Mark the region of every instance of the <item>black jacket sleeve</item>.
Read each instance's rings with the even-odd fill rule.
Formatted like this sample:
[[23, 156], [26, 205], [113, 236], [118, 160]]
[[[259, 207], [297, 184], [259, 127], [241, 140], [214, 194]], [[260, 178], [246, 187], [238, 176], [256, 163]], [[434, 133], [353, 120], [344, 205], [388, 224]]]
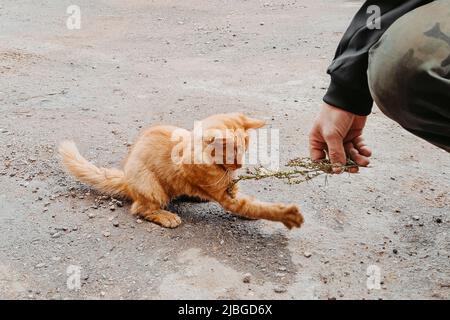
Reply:
[[[401, 16], [416, 8], [433, 1], [415, 0], [400, 1], [390, 0], [367, 0], [356, 14], [338, 46], [335, 57], [327, 72], [331, 77], [331, 82], [327, 92], [323, 99], [327, 103], [358, 115], [366, 115], [370, 114], [373, 102], [369, 89], [367, 77], [368, 61], [368, 52], [372, 46], [376, 43], [385, 31]], [[370, 29], [367, 22], [371, 20], [372, 12], [367, 9], [372, 5], [379, 6], [381, 15], [380, 20], [380, 29]]]

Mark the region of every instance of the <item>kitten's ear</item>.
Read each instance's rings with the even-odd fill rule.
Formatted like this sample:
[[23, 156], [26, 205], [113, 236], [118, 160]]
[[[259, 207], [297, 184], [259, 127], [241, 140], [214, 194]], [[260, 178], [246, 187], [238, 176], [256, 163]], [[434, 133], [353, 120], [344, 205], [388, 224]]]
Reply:
[[244, 116], [244, 121], [243, 125], [245, 130], [252, 129], [257, 129], [262, 127], [266, 124], [264, 120], [261, 120]]

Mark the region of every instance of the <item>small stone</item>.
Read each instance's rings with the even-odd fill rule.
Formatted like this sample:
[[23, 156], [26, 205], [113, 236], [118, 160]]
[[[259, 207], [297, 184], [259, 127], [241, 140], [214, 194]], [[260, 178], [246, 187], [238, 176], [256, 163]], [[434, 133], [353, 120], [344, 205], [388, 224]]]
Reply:
[[111, 205], [109, 209], [112, 211], [114, 211], [116, 209], [114, 205]]
[[262, 27], [265, 23], [264, 22], [260, 22], [260, 24]]
[[246, 273], [245, 275], [244, 273], [244, 276], [242, 280], [244, 283], [250, 283], [252, 275], [250, 273]]
[[136, 223], [140, 224], [144, 222], [143, 221], [142, 219], [138, 219], [137, 218]]
[[118, 207], [123, 207], [123, 202], [118, 200], [117, 199], [116, 204]]
[[44, 263], [40, 263], [36, 265], [35, 268], [41, 268], [45, 266], [45, 264]]
[[109, 231], [104, 231], [103, 234], [104, 237], [109, 237], [111, 235]]
[[288, 269], [286, 267], [282, 266], [277, 269], [280, 271], [285, 271]]
[[92, 213], [88, 213], [89, 220], [90, 219], [92, 219], [96, 216]]
[[279, 287], [275, 287], [274, 290], [275, 293], [283, 293], [287, 291], [287, 289], [286, 288], [282, 286], [277, 286]]
[[310, 258], [312, 255], [312, 253], [308, 251], [306, 251], [305, 250], [304, 255], [306, 258]]
[[420, 217], [416, 215], [412, 217], [414, 221], [415, 220], [416, 221], [420, 220]]
[[59, 232], [57, 232], [51, 235], [52, 238], [57, 238], [61, 237], [62, 234]]
[[119, 222], [116, 220], [114, 220], [112, 224], [113, 224], [114, 227], [119, 227]]
[[100, 294], [103, 298], [106, 294], [104, 291], [101, 291]]

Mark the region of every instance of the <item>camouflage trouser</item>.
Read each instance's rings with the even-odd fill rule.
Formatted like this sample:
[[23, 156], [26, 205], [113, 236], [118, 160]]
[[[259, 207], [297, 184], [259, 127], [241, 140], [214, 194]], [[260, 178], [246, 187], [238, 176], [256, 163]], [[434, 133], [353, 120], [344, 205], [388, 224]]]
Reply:
[[440, 0], [415, 9], [398, 20], [387, 30], [378, 43], [374, 45], [369, 54], [369, 63], [368, 76], [371, 93], [377, 105], [386, 115], [414, 134], [450, 152], [450, 0]]

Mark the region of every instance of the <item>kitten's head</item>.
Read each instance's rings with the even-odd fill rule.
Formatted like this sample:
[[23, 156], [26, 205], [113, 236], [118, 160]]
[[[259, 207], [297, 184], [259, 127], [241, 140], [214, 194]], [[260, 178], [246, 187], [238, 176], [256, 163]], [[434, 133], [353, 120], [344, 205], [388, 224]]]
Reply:
[[242, 167], [245, 152], [248, 148], [249, 142], [249, 135], [248, 130], [261, 128], [265, 125], [265, 121], [248, 117], [241, 113], [230, 113], [226, 114], [220, 114], [212, 116], [202, 121], [204, 132], [204, 139], [208, 154], [212, 156], [212, 163], [222, 166], [226, 170], [236, 170]]

